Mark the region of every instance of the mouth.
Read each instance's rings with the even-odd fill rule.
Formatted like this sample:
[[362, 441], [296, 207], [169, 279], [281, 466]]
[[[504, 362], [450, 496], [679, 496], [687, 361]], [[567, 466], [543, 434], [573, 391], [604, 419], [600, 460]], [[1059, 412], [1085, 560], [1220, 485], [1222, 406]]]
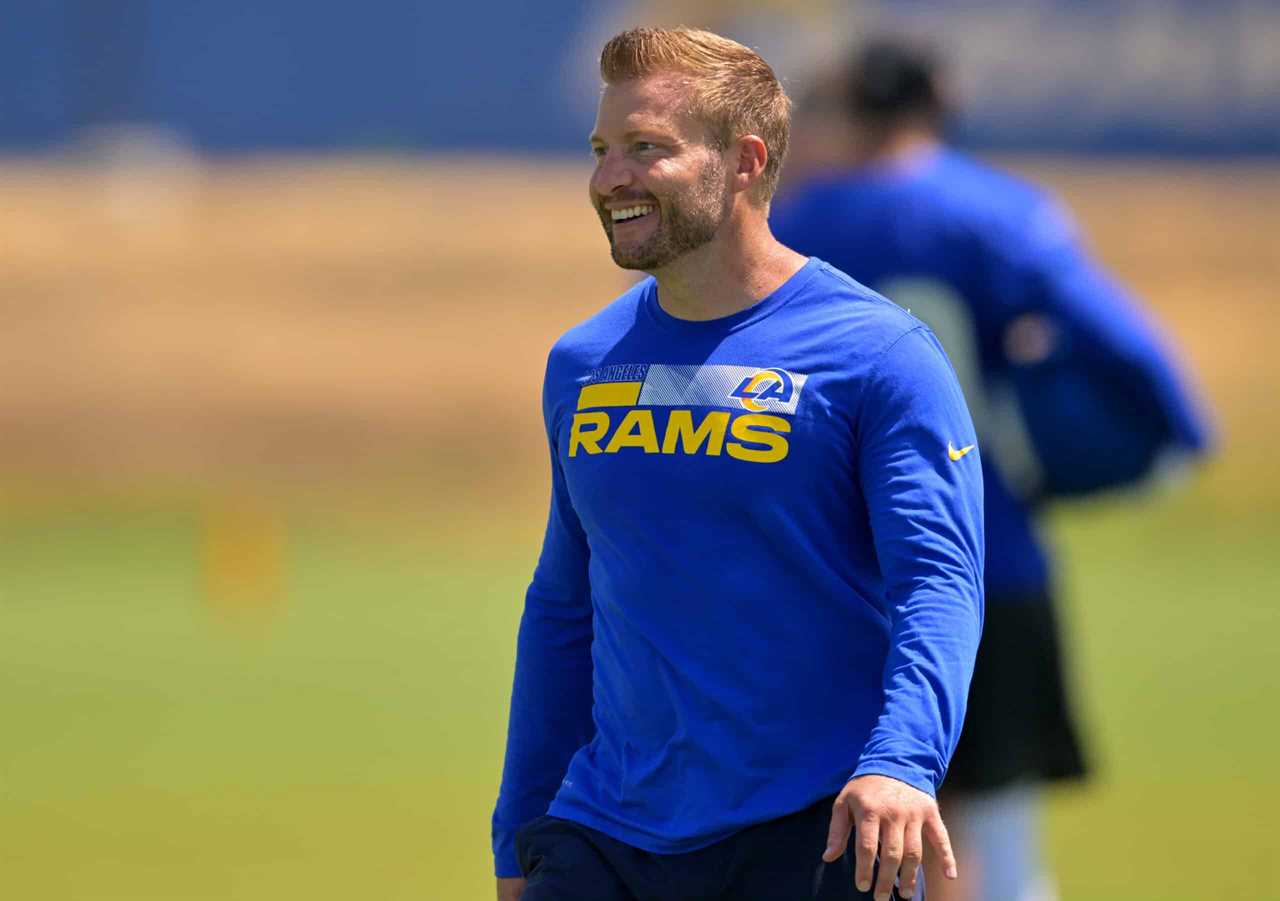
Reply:
[[640, 203], [627, 207], [608, 211], [614, 228], [648, 220], [657, 210], [656, 205], [651, 203]]

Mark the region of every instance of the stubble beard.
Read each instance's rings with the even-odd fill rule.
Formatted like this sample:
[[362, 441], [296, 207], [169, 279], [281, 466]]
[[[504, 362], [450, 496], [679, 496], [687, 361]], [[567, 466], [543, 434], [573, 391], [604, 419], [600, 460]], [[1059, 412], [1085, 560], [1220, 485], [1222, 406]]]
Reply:
[[620, 268], [651, 272], [666, 266], [688, 253], [709, 243], [715, 236], [728, 213], [729, 195], [724, 191], [722, 167], [708, 164], [693, 185], [686, 191], [669, 199], [665, 207], [658, 205], [653, 215], [661, 217], [654, 232], [639, 245], [619, 246], [614, 239], [612, 222], [607, 210], [597, 209], [609, 240], [612, 259]]

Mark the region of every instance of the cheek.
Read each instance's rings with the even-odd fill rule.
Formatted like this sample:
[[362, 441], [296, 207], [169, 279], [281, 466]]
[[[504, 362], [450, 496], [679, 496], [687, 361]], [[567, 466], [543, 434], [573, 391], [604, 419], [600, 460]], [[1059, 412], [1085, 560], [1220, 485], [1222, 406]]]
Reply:
[[638, 173], [638, 183], [656, 195], [668, 195], [679, 192], [684, 184], [688, 181], [687, 174], [680, 166], [669, 160], [661, 160], [653, 163]]
[[602, 172], [602, 168], [598, 166], [593, 169], [587, 184], [587, 188], [589, 197], [594, 203], [603, 195], [600, 189]]

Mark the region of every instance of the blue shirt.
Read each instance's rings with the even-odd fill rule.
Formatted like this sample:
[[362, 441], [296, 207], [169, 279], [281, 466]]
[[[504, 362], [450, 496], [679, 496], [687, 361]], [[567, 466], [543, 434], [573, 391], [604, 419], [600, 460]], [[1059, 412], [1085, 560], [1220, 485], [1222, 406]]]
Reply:
[[[1050, 576], [1047, 554], [1032, 515], [1045, 497], [1081, 494], [1132, 482], [1147, 475], [1163, 455], [1203, 452], [1210, 440], [1203, 416], [1180, 376], [1170, 346], [1129, 295], [1082, 250], [1075, 228], [1060, 206], [1040, 189], [950, 150], [938, 148], [889, 164], [873, 165], [814, 178], [775, 203], [770, 225], [779, 240], [798, 251], [818, 255], [916, 313], [934, 327], [960, 373], [984, 448], [987, 597], [993, 602], [1045, 598]], [[1034, 327], [1018, 346], [1019, 327]]]
[[660, 308], [655, 280], [646, 279], [556, 343], [547, 365], [543, 401], [553, 477], [549, 522], [521, 622], [504, 774], [492, 826], [498, 875], [519, 875], [512, 842], [519, 826], [549, 811], [651, 852], [681, 853], [707, 845], [749, 825], [793, 812], [839, 790], [853, 774], [881, 773], [934, 792], [958, 738], [981, 624], [981, 461], [959, 385], [937, 341], [920, 321], [821, 261], [813, 258], [772, 295], [738, 314], [710, 321], [679, 320]]

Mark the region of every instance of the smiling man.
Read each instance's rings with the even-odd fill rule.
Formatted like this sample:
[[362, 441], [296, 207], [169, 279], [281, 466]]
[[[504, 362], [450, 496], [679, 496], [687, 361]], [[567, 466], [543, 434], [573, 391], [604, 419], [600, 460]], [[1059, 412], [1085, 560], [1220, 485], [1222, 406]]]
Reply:
[[801, 257], [773, 239], [766, 220], [789, 137], [789, 102], [768, 65], [750, 49], [706, 31], [635, 29], [612, 38], [602, 53], [603, 92], [591, 144], [596, 161], [589, 192], [618, 265], [652, 275], [556, 342], [549, 358], [542, 400], [551, 456], [552, 494], [547, 532], [521, 620], [505, 768], [492, 828], [499, 898], [532, 901], [636, 899], [831, 899], [921, 897], [918, 868], [925, 841], [953, 868], [950, 845], [933, 797], [957, 740], [981, 624], [981, 475], [976, 438], [954, 374], [932, 334], [917, 319], [817, 259]]

